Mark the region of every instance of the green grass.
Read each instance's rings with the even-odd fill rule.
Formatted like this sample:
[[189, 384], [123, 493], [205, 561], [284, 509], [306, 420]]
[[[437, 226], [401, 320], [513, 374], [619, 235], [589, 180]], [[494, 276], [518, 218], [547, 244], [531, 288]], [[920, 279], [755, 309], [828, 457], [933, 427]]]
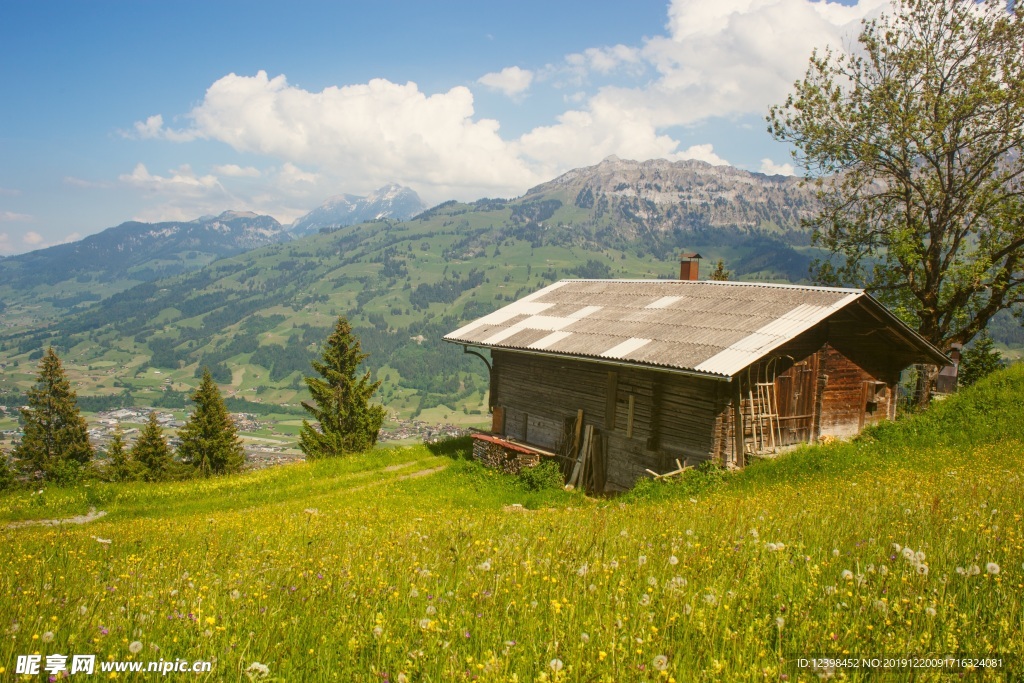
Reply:
[[[139, 659], [217, 660], [209, 680], [248, 680], [247, 669], [255, 662], [267, 665], [272, 679], [292, 681], [722, 681], [819, 680], [814, 672], [796, 667], [798, 657], [1001, 656], [1002, 670], [969, 674], [965, 680], [1013, 680], [1024, 673], [1024, 541], [1020, 532], [1024, 505], [1024, 367], [1014, 367], [918, 416], [874, 428], [854, 442], [801, 449], [736, 473], [696, 472], [673, 484], [646, 484], [619, 500], [595, 500], [559, 490], [534, 491], [518, 479], [488, 471], [465, 459], [466, 442], [381, 450], [347, 459], [306, 463], [205, 481], [23, 491], [0, 497], [0, 519], [7, 521], [79, 514], [94, 506], [110, 514], [86, 526], [4, 528], [0, 591], [11, 599], [0, 601], [0, 665], [10, 674], [17, 654], [75, 652], [126, 660], [131, 642], [142, 643]], [[941, 680], [937, 671], [907, 669], [876, 678], [861, 671], [836, 672], [837, 680]]]

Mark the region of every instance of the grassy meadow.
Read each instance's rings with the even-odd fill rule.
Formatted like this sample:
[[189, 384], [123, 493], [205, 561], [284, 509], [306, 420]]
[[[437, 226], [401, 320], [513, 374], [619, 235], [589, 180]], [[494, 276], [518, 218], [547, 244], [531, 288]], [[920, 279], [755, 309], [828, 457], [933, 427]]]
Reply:
[[[941, 680], [941, 669], [901, 669], [878, 677], [861, 668], [818, 671], [797, 666], [799, 657], [859, 658], [947, 655], [1001, 658], [1002, 668], [966, 672], [964, 680], [1018, 680], [1024, 670], [1024, 541], [1020, 524], [1024, 506], [1024, 366], [1015, 366], [915, 417], [873, 429], [854, 442], [804, 448], [751, 466], [741, 473], [695, 472], [673, 484], [644, 483], [628, 496], [601, 501], [488, 471], [465, 459], [465, 442], [384, 450], [342, 460], [304, 463], [228, 477], [179, 483], [110, 485], [14, 492], [0, 497], [0, 673], [12, 681], [17, 654], [94, 654], [110, 660], [212, 660], [211, 674], [169, 674], [173, 678], [237, 681], [602, 681]], [[93, 507], [109, 514], [84, 525], [16, 526], [11, 523], [81, 514]]]

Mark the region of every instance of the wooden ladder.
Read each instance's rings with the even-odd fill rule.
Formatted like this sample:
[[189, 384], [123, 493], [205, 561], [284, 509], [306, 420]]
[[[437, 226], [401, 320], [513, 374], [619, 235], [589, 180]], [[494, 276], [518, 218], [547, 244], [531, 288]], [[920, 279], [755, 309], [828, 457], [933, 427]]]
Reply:
[[775, 393], [775, 386], [774, 382], [757, 382], [749, 392], [749, 401], [752, 439], [754, 452], [759, 453], [769, 451], [774, 452], [777, 447], [776, 433], [779, 429], [779, 418]]

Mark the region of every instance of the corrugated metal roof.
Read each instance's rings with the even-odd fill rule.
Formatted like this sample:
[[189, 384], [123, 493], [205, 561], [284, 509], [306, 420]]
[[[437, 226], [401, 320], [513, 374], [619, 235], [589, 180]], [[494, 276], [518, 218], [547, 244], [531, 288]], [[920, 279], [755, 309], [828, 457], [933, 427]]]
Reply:
[[[658, 366], [728, 378], [855, 301], [866, 299], [878, 306], [863, 290], [778, 284], [674, 280], [562, 280], [445, 335], [446, 341], [500, 349], [515, 349]], [[925, 348], [939, 352], [905, 327]]]

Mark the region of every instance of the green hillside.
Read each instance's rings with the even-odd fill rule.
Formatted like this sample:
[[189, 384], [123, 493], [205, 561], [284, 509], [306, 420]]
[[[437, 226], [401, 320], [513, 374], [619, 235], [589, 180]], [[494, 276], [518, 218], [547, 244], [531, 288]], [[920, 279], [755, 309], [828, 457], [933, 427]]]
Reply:
[[[460, 442], [432, 451], [422, 446], [199, 481], [24, 491], [0, 496], [0, 533], [6, 552], [0, 560], [0, 619], [7, 635], [0, 645], [0, 673], [11, 672], [17, 654], [95, 653], [100, 661], [213, 661], [212, 681], [271, 680], [306, 681], [567, 681], [961, 680], [946, 655], [996, 662], [990, 670], [975, 669], [965, 680], [1018, 680], [1024, 672], [1024, 539], [1020, 528], [1024, 507], [1024, 366], [1015, 366], [913, 418], [871, 429], [855, 442], [805, 448], [734, 474], [694, 473], [677, 484], [644, 486], [629, 497], [602, 502], [559, 490], [533, 491], [527, 482], [487, 471], [464, 459]], [[91, 506], [109, 514], [86, 525], [10, 527], [11, 522], [86, 513]], [[816, 671], [797, 662], [813, 656], [857, 662], [858, 668]], [[870, 659], [919, 657], [920, 668], [880, 669], [869, 669]]]
[[626, 212], [583, 208], [552, 194], [533, 194], [516, 201], [482, 200], [471, 204], [445, 203], [407, 222], [380, 221], [343, 228], [221, 259], [198, 271], [139, 285], [111, 296], [83, 311], [70, 313], [39, 329], [0, 335], [0, 363], [7, 365], [0, 383], [0, 403], [18, 405], [34, 374], [36, 357], [47, 343], [57, 346], [80, 395], [104, 398], [108, 404], [131, 402], [181, 408], [200, 368], [206, 364], [239, 405], [256, 410], [255, 403], [293, 411], [305, 393], [300, 379], [317, 344], [324, 340], [338, 315], [348, 316], [369, 355], [368, 366], [382, 382], [380, 398], [398, 415], [446, 422], [456, 417], [486, 419], [484, 364], [439, 340], [462, 323], [564, 277], [676, 277], [680, 249], [701, 249], [708, 261], [722, 256], [737, 276], [791, 279], [807, 273], [806, 235], [794, 231], [785, 237], [768, 229], [711, 228], [652, 232], [634, 238], [624, 225], [638, 225]]

